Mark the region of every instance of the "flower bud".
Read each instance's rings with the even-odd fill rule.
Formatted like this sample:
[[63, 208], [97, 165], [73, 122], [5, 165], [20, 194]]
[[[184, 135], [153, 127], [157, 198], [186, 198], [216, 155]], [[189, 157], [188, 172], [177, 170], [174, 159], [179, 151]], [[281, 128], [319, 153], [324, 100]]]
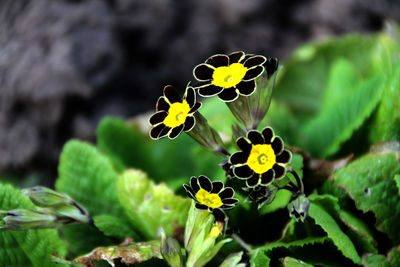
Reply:
[[165, 234], [164, 230], [162, 228], [161, 233], [161, 241], [160, 250], [163, 257], [168, 263], [171, 267], [181, 267], [182, 265], [182, 258], [181, 249], [177, 241], [171, 237]]
[[0, 219], [2, 220], [0, 225], [0, 229], [21, 230], [36, 229], [49, 228], [53, 228], [58, 227], [66, 223], [72, 219], [66, 218], [57, 218], [56, 216], [46, 213], [45, 210], [39, 210], [17, 209], [5, 211], [0, 211]]
[[48, 188], [40, 186], [36, 186], [32, 188], [23, 189], [22, 193], [28, 196], [33, 203], [38, 206], [46, 208], [46, 212], [52, 215], [59, 217], [67, 217], [75, 221], [79, 222], [88, 223], [90, 219], [87, 211], [81, 206], [71, 198], [68, 195], [60, 193]]
[[308, 211], [310, 204], [310, 200], [303, 194], [301, 194], [294, 200], [288, 204], [288, 209], [290, 217], [297, 221], [301, 220], [303, 222], [308, 215]]

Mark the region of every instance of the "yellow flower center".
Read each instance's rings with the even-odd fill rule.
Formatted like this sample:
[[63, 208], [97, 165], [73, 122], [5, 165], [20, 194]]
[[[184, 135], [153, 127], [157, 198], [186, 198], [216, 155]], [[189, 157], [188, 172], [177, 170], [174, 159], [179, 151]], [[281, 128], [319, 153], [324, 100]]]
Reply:
[[216, 68], [213, 73], [213, 79], [212, 84], [216, 86], [227, 88], [229, 88], [235, 86], [239, 83], [240, 83], [242, 79], [245, 75], [248, 69], [242, 64], [240, 63], [233, 63], [233, 64]]
[[171, 104], [169, 108], [167, 117], [164, 119], [163, 123], [167, 126], [173, 128], [179, 126], [185, 122], [187, 117], [190, 110], [190, 107], [188, 103], [187, 103], [185, 99], [182, 103], [178, 102]]
[[249, 156], [247, 161], [247, 165], [256, 173], [258, 174], [262, 174], [266, 172], [273, 167], [273, 166], [276, 162], [276, 157], [273, 148], [268, 144], [259, 144], [255, 145], [252, 145], [252, 148]]
[[211, 208], [217, 208], [222, 206], [223, 204], [222, 200], [221, 199], [218, 194], [212, 193], [210, 193], [205, 190], [201, 188], [200, 189], [196, 194], [195, 197], [200, 203], [201, 204], [205, 205]]

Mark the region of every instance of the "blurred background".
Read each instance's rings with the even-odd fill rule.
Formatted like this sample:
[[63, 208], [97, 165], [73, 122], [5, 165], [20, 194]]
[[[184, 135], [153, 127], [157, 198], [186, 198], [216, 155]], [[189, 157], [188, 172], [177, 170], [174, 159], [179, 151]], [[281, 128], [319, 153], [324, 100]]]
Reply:
[[22, 176], [26, 186], [37, 184], [51, 185], [57, 175], [58, 158], [64, 143], [71, 138], [95, 142], [95, 130], [99, 120], [108, 114], [128, 118], [153, 109], [163, 87], [168, 84], [174, 85], [182, 92], [187, 82], [193, 80], [192, 69], [211, 55], [217, 53], [228, 53], [239, 50], [285, 60], [295, 48], [304, 43], [353, 32], [368, 33], [382, 30], [386, 20], [400, 21], [400, 0], [300, 0], [296, 1], [282, 0], [203, 0], [199, 1], [145, 0], [57, 0], [0, 0], [0, 172], [2, 179], [12, 180]]

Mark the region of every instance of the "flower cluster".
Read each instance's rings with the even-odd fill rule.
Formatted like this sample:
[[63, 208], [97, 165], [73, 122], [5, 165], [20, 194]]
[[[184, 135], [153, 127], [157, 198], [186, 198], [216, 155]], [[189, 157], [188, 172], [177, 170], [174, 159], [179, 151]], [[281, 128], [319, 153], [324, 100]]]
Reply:
[[[290, 204], [289, 209], [290, 215], [303, 220], [307, 215], [307, 199], [304, 195], [304, 188], [300, 178], [290, 165], [292, 154], [285, 148], [282, 138], [276, 135], [270, 126], [258, 131], [259, 126], [268, 111], [278, 67], [278, 60], [274, 58], [268, 58], [258, 55], [249, 54], [239, 51], [227, 55], [219, 54], [209, 57], [205, 62], [198, 65], [193, 69], [193, 75], [197, 82], [187, 86], [184, 97], [180, 97], [172, 86], [165, 86], [164, 95], [159, 98], [156, 108], [157, 112], [150, 117], [149, 121], [151, 125], [150, 135], [151, 139], [159, 139], [167, 136], [171, 139], [176, 138], [181, 132], [185, 132], [193, 139], [205, 148], [225, 158], [221, 165], [226, 174], [229, 184], [233, 178], [246, 186], [241, 188], [247, 195], [247, 199], [256, 204], [259, 208], [272, 202], [278, 190], [283, 189], [290, 190], [298, 201]], [[225, 186], [221, 181], [212, 181], [205, 176], [201, 175], [197, 178], [192, 176], [189, 183], [182, 185], [189, 197], [193, 199], [185, 230], [185, 249], [189, 253], [188, 262], [195, 265], [201, 262], [206, 262], [213, 256], [208, 252], [229, 240], [215, 241], [219, 236], [224, 235], [228, 218], [224, 211], [234, 208], [239, 201], [234, 196], [235, 192], [233, 188]], [[240, 150], [230, 154], [219, 133], [209, 125], [206, 118], [199, 113], [201, 103], [196, 102], [196, 93], [203, 97], [211, 97], [216, 96], [225, 103], [239, 123], [232, 125], [232, 138]], [[296, 180], [295, 184], [288, 174], [291, 173]]]

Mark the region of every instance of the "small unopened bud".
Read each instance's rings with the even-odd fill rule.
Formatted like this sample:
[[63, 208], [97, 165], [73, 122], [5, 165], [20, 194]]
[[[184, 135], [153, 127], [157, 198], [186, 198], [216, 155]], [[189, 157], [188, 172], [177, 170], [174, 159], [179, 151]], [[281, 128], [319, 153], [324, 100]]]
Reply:
[[58, 218], [55, 216], [47, 213], [43, 210], [14, 209], [12, 210], [4, 211], [0, 211], [0, 219], [3, 221], [0, 221], [0, 228], [14, 230], [42, 229], [43, 228], [54, 228], [63, 225], [72, 219], [66, 218]]
[[161, 234], [161, 243], [160, 250], [163, 257], [171, 267], [181, 267], [182, 265], [182, 258], [181, 249], [177, 241], [171, 237], [165, 234], [165, 233], [162, 229]]
[[23, 194], [27, 195], [34, 204], [40, 207], [51, 207], [63, 204], [70, 204], [73, 200], [68, 196], [45, 187], [39, 186], [35, 186], [35, 187], [23, 189], [21, 191]]
[[32, 188], [23, 189], [21, 192], [29, 197], [32, 202], [37, 206], [46, 208], [47, 212], [58, 217], [70, 217], [73, 221], [86, 223], [90, 220], [88, 212], [84, 208], [71, 198], [68, 195], [60, 193], [48, 188], [40, 186], [36, 186]]
[[308, 211], [310, 204], [310, 200], [303, 194], [301, 194], [294, 200], [288, 204], [288, 209], [290, 217], [297, 221], [301, 220], [303, 222], [308, 215]]

